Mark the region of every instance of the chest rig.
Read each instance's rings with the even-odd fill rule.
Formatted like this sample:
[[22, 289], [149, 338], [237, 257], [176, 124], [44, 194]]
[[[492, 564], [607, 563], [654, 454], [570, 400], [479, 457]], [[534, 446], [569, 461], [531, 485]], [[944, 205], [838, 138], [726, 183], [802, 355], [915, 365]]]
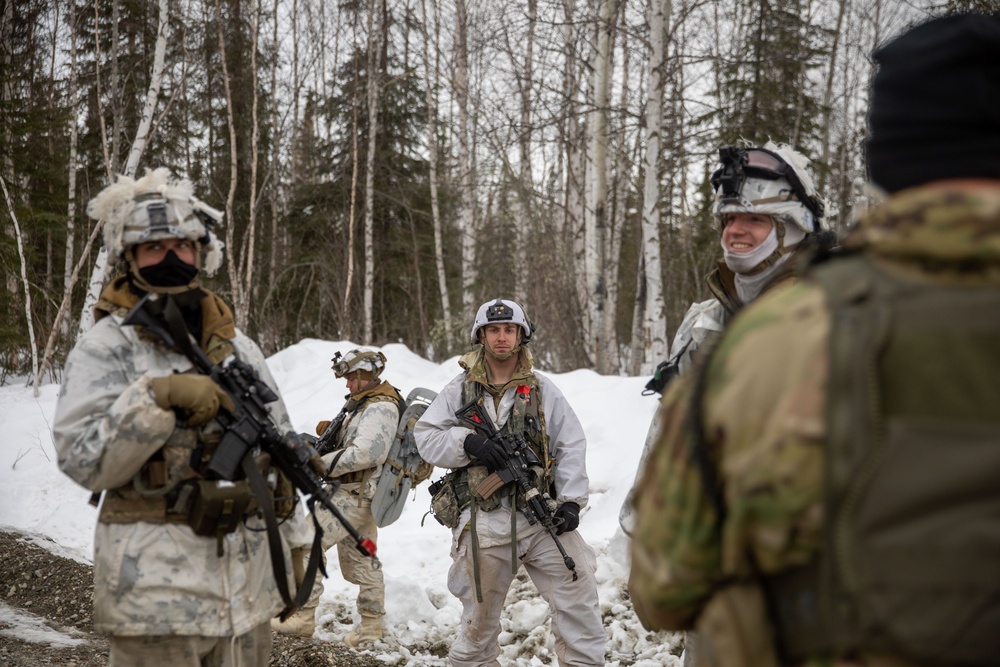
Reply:
[[[199, 428], [187, 427], [179, 421], [168, 439], [143, 465], [130, 482], [105, 492], [98, 520], [109, 525], [141, 522], [157, 524], [173, 523], [189, 525], [197, 535], [215, 537], [221, 542], [221, 537], [234, 531], [243, 519], [259, 510], [259, 505], [245, 478], [226, 483], [206, 477], [206, 468], [222, 436], [222, 429], [215, 421]], [[203, 333], [201, 343], [206, 355], [213, 363], [220, 365], [236, 352], [231, 340], [235, 334], [227, 308], [208, 292], [201, 302]], [[268, 454], [259, 454], [255, 460], [256, 466], [268, 481], [276, 513], [286, 517], [292, 510], [295, 495], [289, 481], [276, 470], [272, 472]], [[105, 313], [124, 317], [135, 298], [128, 293], [124, 299], [119, 293], [112, 301], [103, 301], [100, 305]], [[142, 345], [159, 346], [159, 342], [140, 330], [138, 335]], [[92, 497], [91, 504], [97, 504], [97, 497]]]

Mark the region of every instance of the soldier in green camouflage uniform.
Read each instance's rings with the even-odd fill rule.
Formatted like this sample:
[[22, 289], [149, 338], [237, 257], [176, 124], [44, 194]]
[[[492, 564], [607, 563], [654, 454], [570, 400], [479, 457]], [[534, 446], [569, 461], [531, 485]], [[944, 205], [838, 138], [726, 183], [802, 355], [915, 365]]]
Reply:
[[[268, 385], [275, 386], [259, 348], [235, 327], [230, 309], [219, 297], [199, 287], [200, 267], [212, 273], [221, 264], [221, 243], [211, 232], [209, 221], [222, 215], [193, 197], [190, 181], [174, 179], [161, 167], [136, 180], [122, 176], [89, 203], [90, 216], [105, 220], [104, 239], [112, 262], [125, 258], [128, 272], [106, 287], [96, 308], [96, 324], [81, 337], [67, 359], [53, 430], [60, 469], [86, 489], [104, 493], [94, 540], [94, 629], [109, 636], [111, 666], [267, 665], [271, 644], [269, 621], [283, 606], [275, 581], [263, 521], [248, 511], [229, 528], [207, 535], [194, 532], [190, 517], [197, 499], [238, 490], [238, 484], [209, 482], [202, 475], [204, 462], [222, 434], [214, 418], [220, 408], [233, 409], [232, 401], [210, 377], [193, 372], [191, 360], [134, 326], [123, 325], [123, 318], [147, 291], [168, 296], [178, 302], [185, 326], [214, 364], [223, 364], [235, 355], [252, 366]], [[280, 429], [291, 430], [285, 406], [280, 399], [267, 406]], [[308, 529], [302, 535], [283, 534], [283, 550], [310, 542]], [[286, 520], [283, 533], [305, 522]]]
[[[934, 315], [968, 301], [1000, 299], [1000, 119], [995, 102], [1000, 96], [994, 56], [1000, 48], [1000, 18], [969, 15], [934, 20], [889, 43], [875, 55], [880, 68], [874, 81], [868, 159], [873, 182], [893, 195], [862, 218], [844, 241], [846, 257], [832, 259], [789, 289], [761, 298], [733, 321], [705, 365], [675, 382], [661, 403], [663, 427], [639, 486], [630, 589], [637, 613], [648, 628], [699, 631], [700, 665], [853, 665], [992, 664], [1000, 654], [995, 631], [1000, 595], [989, 565], [1000, 555], [995, 462], [979, 467], [991, 477], [946, 456], [980, 456], [965, 446], [982, 440], [984, 457], [993, 456], [999, 435], [995, 384], [1000, 361], [992, 307], [956, 323]], [[900, 495], [910, 494], [910, 504], [869, 524], [863, 522]], [[866, 548], [868, 541], [909, 545], [909, 554]], [[862, 490], [854, 496], [837, 495], [837, 479]], [[968, 474], [970, 488], [956, 490], [948, 475]], [[919, 299], [930, 291], [946, 295], [934, 304]], [[851, 310], [864, 301], [880, 306], [866, 311]], [[862, 457], [870, 441], [876, 454]], [[910, 332], [895, 320], [916, 324]], [[935, 468], [931, 453], [946, 463]]]

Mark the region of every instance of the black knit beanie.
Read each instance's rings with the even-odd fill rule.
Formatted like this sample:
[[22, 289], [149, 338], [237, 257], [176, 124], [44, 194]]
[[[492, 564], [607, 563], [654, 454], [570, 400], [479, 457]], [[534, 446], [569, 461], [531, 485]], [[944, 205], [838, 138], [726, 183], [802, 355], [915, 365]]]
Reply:
[[938, 180], [956, 178], [1000, 178], [1000, 17], [977, 14], [961, 14], [934, 19], [914, 28], [877, 50], [872, 56], [879, 68], [873, 82], [866, 157], [871, 181], [890, 192]]

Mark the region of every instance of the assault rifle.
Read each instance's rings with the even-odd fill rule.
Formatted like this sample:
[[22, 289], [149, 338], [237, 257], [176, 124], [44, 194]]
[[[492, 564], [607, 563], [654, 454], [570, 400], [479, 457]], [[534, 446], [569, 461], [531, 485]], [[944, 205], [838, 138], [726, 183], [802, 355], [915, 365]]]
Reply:
[[530, 467], [542, 465], [521, 433], [502, 433], [494, 427], [492, 420], [478, 399], [474, 399], [457, 411], [456, 416], [474, 429], [483, 431], [486, 436], [501, 446], [507, 456], [505, 466], [491, 474], [477, 486], [476, 491], [482, 498], [487, 498], [500, 489], [513, 483], [524, 496], [524, 506], [521, 510], [530, 525], [541, 523], [555, 543], [567, 568], [572, 572], [574, 581], [578, 579], [574, 560], [568, 555], [555, 532], [561, 522], [553, 517], [555, 502], [546, 494], [542, 494], [537, 488], [530, 472]]
[[324, 432], [313, 444], [318, 456], [323, 456], [334, 450], [336, 446], [336, 436], [347, 416], [348, 412], [345, 408], [333, 419]]
[[281, 435], [267, 410], [267, 404], [279, 399], [248, 362], [235, 358], [223, 367], [214, 364], [200, 348], [192, 342], [177, 304], [172, 297], [147, 293], [127, 315], [123, 324], [141, 326], [145, 332], [160, 340], [163, 344], [184, 354], [199, 372], [212, 378], [232, 398], [235, 408], [231, 414], [221, 409], [216, 417], [225, 430], [206, 467], [207, 475], [223, 480], [233, 480], [242, 467], [252, 487], [260, 477], [253, 462], [252, 450], [257, 446], [270, 455], [271, 460], [308, 499], [310, 510], [317, 501], [328, 510], [348, 532], [359, 552], [374, 559], [377, 547], [372, 540], [361, 535], [346, 519], [331, 500], [338, 484], [325, 481], [309, 464], [315, 451], [293, 432]]

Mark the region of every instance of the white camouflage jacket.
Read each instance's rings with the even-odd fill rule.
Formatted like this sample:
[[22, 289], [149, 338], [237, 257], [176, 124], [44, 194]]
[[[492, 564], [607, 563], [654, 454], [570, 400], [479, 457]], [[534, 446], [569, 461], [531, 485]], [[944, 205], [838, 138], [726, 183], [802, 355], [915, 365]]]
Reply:
[[[218, 557], [216, 538], [197, 536], [187, 524], [138, 522], [134, 523], [97, 523], [94, 544], [94, 629], [105, 634], [128, 636], [191, 635], [204, 636], [238, 636], [271, 619], [282, 607], [268, 552], [266, 532], [241, 525], [223, 539], [224, 554]], [[80, 340], [68, 357], [52, 431], [61, 471], [89, 490], [100, 491], [125, 485], [173, 432], [176, 421], [174, 413], [157, 406], [151, 392], [151, 378], [193, 369], [189, 359], [139, 334], [133, 326], [122, 326], [120, 313], [102, 317]], [[231, 342], [239, 357], [251, 364], [271, 387], [276, 387], [258, 347], [238, 330]], [[268, 406], [282, 433], [292, 429], [285, 407], [280, 399]], [[310, 543], [303, 519], [286, 522], [285, 532], [296, 533], [293, 547]], [[286, 564], [289, 544], [285, 541]]]
[[[545, 426], [549, 441], [549, 453], [555, 462], [554, 479], [557, 505], [569, 501], [577, 503], [581, 509], [588, 505], [589, 481], [586, 468], [586, 437], [578, 418], [563, 394], [551, 380], [540, 374], [534, 374], [541, 394]], [[455, 413], [462, 407], [462, 387], [467, 374], [462, 373], [449, 382], [437, 396], [414, 427], [414, 438], [421, 457], [430, 464], [446, 468], [461, 468], [473, 463], [464, 450], [464, 440], [473, 430], [461, 424]], [[506, 498], [500, 507], [490, 512], [480, 512], [475, 522], [480, 546], [487, 547], [511, 543], [511, 509]], [[498, 429], [507, 422], [515, 400], [516, 386], [509, 386], [503, 395], [496, 410], [493, 399], [484, 388], [484, 405]], [[519, 540], [543, 529], [540, 524], [531, 526], [522, 514], [514, 510], [517, 516], [516, 535]], [[471, 508], [466, 508], [453, 532], [453, 550], [457, 545], [461, 535], [471, 517]]]
[[[323, 460], [329, 465], [336, 459], [336, 464], [328, 476], [336, 478], [349, 473], [372, 469], [372, 473], [368, 476], [363, 495], [365, 501], [370, 502], [374, 494], [385, 461], [396, 434], [400, 412], [393, 401], [366, 401], [360, 408], [346, 418], [337, 436], [338, 442], [342, 448], [323, 456]], [[342, 486], [338, 493], [344, 491]]]

